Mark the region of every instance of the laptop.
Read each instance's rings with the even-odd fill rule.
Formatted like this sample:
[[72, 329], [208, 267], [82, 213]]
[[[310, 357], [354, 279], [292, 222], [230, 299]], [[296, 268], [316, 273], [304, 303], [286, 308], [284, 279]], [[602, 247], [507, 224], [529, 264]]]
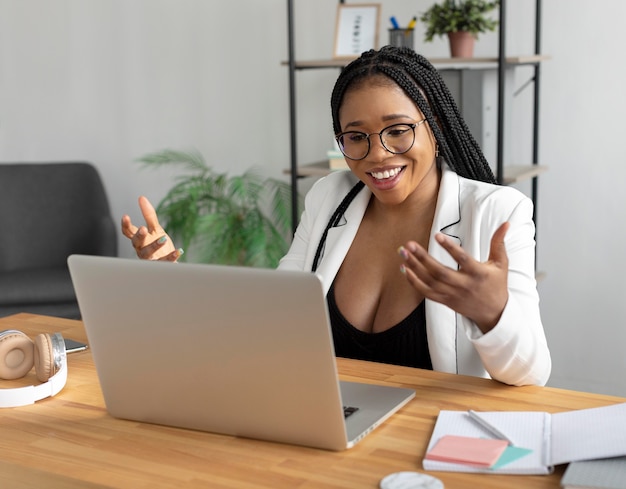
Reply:
[[68, 263], [107, 410], [114, 417], [150, 423], [332, 450], [342, 450], [351, 447], [415, 396], [413, 389], [339, 381], [325, 299], [320, 279], [314, 273], [200, 264], [170, 263], [111, 257], [71, 255]]

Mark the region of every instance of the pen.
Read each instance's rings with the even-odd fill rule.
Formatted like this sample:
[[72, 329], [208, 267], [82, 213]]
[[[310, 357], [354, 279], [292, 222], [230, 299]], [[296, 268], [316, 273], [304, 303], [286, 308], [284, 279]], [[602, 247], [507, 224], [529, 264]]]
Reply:
[[400, 28], [398, 23], [395, 17], [393, 16], [391, 16], [390, 19], [390, 21], [392, 25], [393, 29], [398, 29]]
[[495, 436], [499, 439], [502, 439], [506, 441], [511, 445], [514, 445], [513, 441], [507, 436], [476, 412], [472, 410], [468, 410], [468, 416], [476, 422], [482, 427]]

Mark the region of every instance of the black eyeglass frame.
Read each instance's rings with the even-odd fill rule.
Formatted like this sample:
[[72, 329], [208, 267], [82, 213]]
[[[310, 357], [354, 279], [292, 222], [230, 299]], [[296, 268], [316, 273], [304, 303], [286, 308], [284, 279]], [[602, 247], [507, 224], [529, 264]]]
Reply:
[[[392, 154], [403, 154], [409, 151], [413, 146], [415, 142], [415, 129], [427, 121], [425, 118], [417, 122], [408, 124], [406, 123], [399, 123], [393, 124], [384, 128], [378, 133], [372, 133], [368, 134], [360, 131], [346, 131], [338, 134], [335, 138], [341, 152], [345, 157], [354, 161], [359, 161], [365, 159], [368, 155], [371, 149], [371, 143], [370, 136], [374, 135], [378, 135], [382, 146], [387, 151]], [[403, 151], [393, 151], [388, 148], [383, 140], [382, 134], [392, 128], [397, 126], [407, 126], [411, 128], [413, 133], [413, 140], [407, 149]], [[340, 139], [348, 134], [360, 134], [366, 137], [368, 145], [367, 151], [365, 153], [361, 158], [353, 158], [345, 153]]]

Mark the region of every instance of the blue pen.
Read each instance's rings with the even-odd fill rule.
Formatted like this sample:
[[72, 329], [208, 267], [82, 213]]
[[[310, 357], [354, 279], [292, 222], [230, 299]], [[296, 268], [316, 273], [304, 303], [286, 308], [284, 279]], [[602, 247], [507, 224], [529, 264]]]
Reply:
[[391, 16], [390, 19], [390, 21], [392, 25], [393, 29], [398, 29], [400, 28], [398, 23], [395, 17], [393, 16]]

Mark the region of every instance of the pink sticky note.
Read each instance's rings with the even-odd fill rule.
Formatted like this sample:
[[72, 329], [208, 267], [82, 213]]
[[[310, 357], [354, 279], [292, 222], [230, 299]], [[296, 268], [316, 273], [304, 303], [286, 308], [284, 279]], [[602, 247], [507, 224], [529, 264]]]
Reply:
[[497, 462], [499, 458], [508, 445], [507, 440], [487, 439], [448, 435], [440, 438], [435, 445], [426, 455], [426, 459], [485, 467], [490, 467]]

